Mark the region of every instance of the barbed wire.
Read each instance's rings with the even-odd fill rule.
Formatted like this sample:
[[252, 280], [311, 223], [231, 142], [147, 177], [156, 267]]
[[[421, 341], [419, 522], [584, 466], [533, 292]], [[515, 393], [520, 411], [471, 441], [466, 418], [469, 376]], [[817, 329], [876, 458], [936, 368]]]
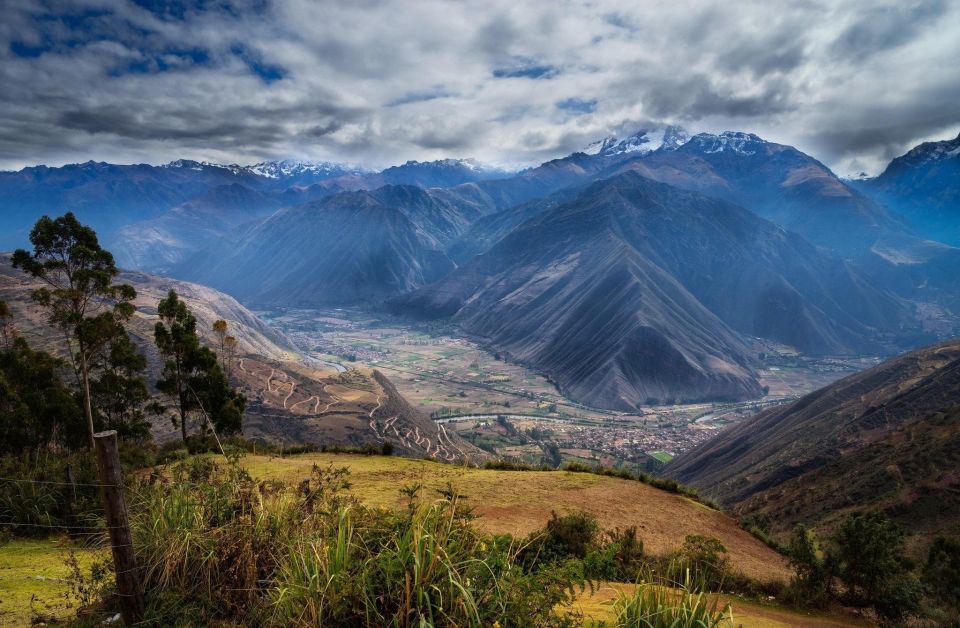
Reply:
[[57, 485], [71, 487], [114, 487], [121, 486], [123, 485], [95, 483], [87, 483], [59, 481], [37, 480], [18, 478], [0, 477], [0, 482], [21, 483], [25, 483], [49, 485]]
[[79, 530], [96, 530], [101, 533], [107, 530], [124, 528], [126, 526], [96, 526], [84, 525], [62, 524], [51, 524], [25, 523], [9, 521], [0, 521], [0, 526], [17, 527], [29, 527], [49, 529], [62, 529], [66, 531]]

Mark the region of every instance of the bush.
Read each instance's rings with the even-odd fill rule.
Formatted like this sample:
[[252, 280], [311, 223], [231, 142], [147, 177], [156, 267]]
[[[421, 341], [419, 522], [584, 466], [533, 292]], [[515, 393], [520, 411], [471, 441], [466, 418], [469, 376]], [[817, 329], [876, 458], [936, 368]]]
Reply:
[[411, 508], [399, 511], [366, 508], [344, 492], [349, 485], [347, 469], [317, 467], [297, 488], [274, 482], [254, 482], [238, 465], [218, 465], [209, 458], [196, 458], [174, 465], [167, 474], [151, 476], [136, 488], [131, 506], [133, 532], [147, 597], [148, 622], [156, 625], [221, 623], [255, 625], [493, 625], [556, 625], [567, 621], [554, 607], [571, 599], [574, 586], [584, 586], [581, 564], [561, 561], [552, 569], [527, 573], [517, 561], [517, 548], [510, 537], [489, 537], [473, 527], [453, 490], [435, 502], [411, 501]]
[[794, 569], [795, 574], [784, 594], [787, 601], [798, 606], [808, 606], [818, 608], [824, 608], [828, 605], [831, 594], [830, 584], [833, 577], [824, 554], [820, 549], [813, 531], [798, 525], [794, 532], [787, 550], [791, 565]]
[[733, 626], [733, 616], [731, 607], [720, 608], [719, 597], [714, 596], [712, 599], [695, 586], [687, 576], [681, 583], [669, 582], [640, 582], [634, 592], [630, 595], [621, 594], [614, 604], [615, 624], [616, 628], [710, 628], [722, 626]]
[[936, 539], [929, 549], [928, 556], [923, 571], [923, 581], [932, 595], [945, 606], [960, 611], [960, 541], [941, 537]]
[[589, 551], [598, 547], [597, 540], [600, 534], [600, 525], [592, 514], [585, 512], [575, 512], [561, 516], [553, 511], [543, 531], [533, 533], [531, 542], [525, 552], [525, 556], [533, 558], [533, 563], [556, 563], [568, 558], [584, 558]]
[[680, 549], [674, 555], [673, 565], [682, 572], [673, 574], [675, 580], [680, 582], [690, 579], [697, 583], [699, 588], [710, 590], [720, 590], [728, 573], [728, 560], [725, 555], [727, 551], [725, 547], [718, 539], [705, 537], [700, 535], [688, 535]]
[[853, 514], [841, 524], [832, 537], [833, 547], [830, 557], [836, 569], [836, 573], [848, 587], [843, 599], [851, 605], [865, 607], [872, 606], [882, 618], [895, 620], [918, 613], [921, 591], [918, 580], [909, 572], [909, 566], [903, 555], [903, 532], [880, 512], [872, 512], [864, 515]]

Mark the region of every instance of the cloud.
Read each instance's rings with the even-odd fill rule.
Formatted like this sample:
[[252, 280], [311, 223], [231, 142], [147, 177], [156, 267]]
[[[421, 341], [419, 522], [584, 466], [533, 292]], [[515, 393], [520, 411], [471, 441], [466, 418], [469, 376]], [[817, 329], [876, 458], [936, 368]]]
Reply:
[[383, 166], [408, 160], [468, 155], [494, 164], [527, 165], [571, 152], [607, 134], [621, 135], [651, 123], [683, 123], [692, 131], [747, 130], [807, 151], [843, 173], [854, 167], [877, 170], [890, 158], [920, 141], [960, 131], [959, 88], [953, 68], [960, 55], [960, 4], [946, 0], [885, 0], [866, 7], [854, 0], [803, 0], [787, 5], [754, 0], [733, 5], [716, 0], [634, 4], [613, 0], [572, 0], [566, 3], [521, 3], [505, 0], [174, 0], [4, 0], [0, 18], [0, 168], [79, 161], [161, 162], [180, 157], [235, 162], [291, 157], [340, 160]]

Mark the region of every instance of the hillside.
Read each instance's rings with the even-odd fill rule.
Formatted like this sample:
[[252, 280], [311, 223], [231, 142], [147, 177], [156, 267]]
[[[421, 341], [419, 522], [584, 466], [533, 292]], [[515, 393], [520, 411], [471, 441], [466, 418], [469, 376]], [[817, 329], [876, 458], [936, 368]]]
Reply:
[[126, 225], [119, 230], [112, 247], [118, 262], [122, 267], [162, 272], [181, 262], [217, 239], [243, 224], [263, 217], [278, 208], [281, 202], [277, 197], [265, 194], [239, 184], [235, 183], [216, 187], [153, 218]]
[[327, 454], [305, 454], [287, 457], [247, 456], [241, 461], [256, 479], [298, 480], [308, 475], [312, 466], [347, 466], [350, 470], [351, 492], [368, 505], [403, 508], [407, 500], [398, 490], [407, 484], [422, 483], [430, 495], [450, 484], [468, 498], [466, 502], [478, 516], [477, 524], [487, 532], [524, 535], [543, 526], [552, 511], [562, 513], [583, 510], [596, 514], [603, 528], [636, 526], [646, 549], [652, 554], [665, 554], [677, 548], [690, 533], [719, 538], [728, 549], [733, 566], [749, 576], [760, 579], [786, 579], [789, 574], [785, 559], [743, 530], [728, 515], [676, 494], [663, 491], [639, 482], [591, 474], [565, 471], [511, 471], [491, 470], [392, 457]]
[[956, 534], [960, 510], [960, 341], [954, 340], [907, 353], [806, 396], [791, 405], [768, 410], [751, 419], [727, 429], [708, 442], [668, 463], [664, 472], [716, 498], [740, 514], [761, 513], [769, 516], [781, 532], [798, 522], [828, 525], [853, 509], [880, 508], [912, 530], [924, 534]]
[[387, 186], [374, 191], [344, 192], [314, 203], [285, 208], [229, 238], [211, 245], [172, 270], [175, 275], [217, 287], [249, 303], [293, 305], [337, 304], [376, 301], [426, 284], [439, 278], [455, 267], [442, 251], [444, 244], [463, 232], [473, 217], [419, 188], [408, 186]]
[[[153, 342], [153, 329], [157, 319], [156, 304], [174, 288], [198, 319], [198, 331], [206, 343], [214, 347], [213, 322], [218, 319], [227, 320], [229, 333], [238, 339], [236, 355], [230, 369], [231, 381], [242, 389], [249, 403], [244, 420], [244, 436], [288, 446], [300, 444], [352, 446], [378, 446], [390, 441], [398, 454], [418, 457], [432, 456], [445, 461], [483, 461], [489, 456], [461, 439], [456, 433], [449, 433], [407, 403], [384, 375], [374, 371], [339, 372], [330, 365], [316, 365], [301, 355], [285, 336], [270, 327], [231, 297], [208, 287], [138, 272], [122, 272], [117, 280], [131, 284], [137, 290], [136, 311], [128, 326], [132, 338], [147, 359], [147, 381], [155, 381], [163, 364]], [[30, 300], [30, 292], [39, 285], [9, 265], [9, 257], [3, 257], [0, 266], [0, 298], [10, 303], [16, 328], [32, 345], [63, 356], [65, 346], [46, 323], [43, 312]], [[165, 416], [152, 420], [153, 437], [160, 442], [176, 438], [179, 433]]]
[[876, 334], [910, 324], [908, 305], [876, 287], [838, 260], [826, 256], [799, 238], [734, 205], [658, 183], [630, 172], [588, 186], [578, 197], [533, 217], [484, 253], [433, 285], [394, 300], [390, 306], [399, 313], [426, 318], [451, 316], [466, 330], [517, 360], [532, 364], [550, 375], [571, 397], [596, 406], [628, 410], [647, 400], [745, 399], [760, 394], [751, 366], [751, 357], [740, 333], [771, 338], [810, 352], [843, 353], [878, 347]]

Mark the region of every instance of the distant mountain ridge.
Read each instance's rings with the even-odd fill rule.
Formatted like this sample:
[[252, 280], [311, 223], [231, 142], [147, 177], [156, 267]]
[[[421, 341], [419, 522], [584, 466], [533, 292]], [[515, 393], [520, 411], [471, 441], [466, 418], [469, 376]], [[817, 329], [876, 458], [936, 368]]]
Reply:
[[444, 244], [466, 228], [468, 219], [448, 202], [416, 186], [386, 186], [377, 190], [340, 193], [321, 200], [282, 209], [211, 246], [171, 269], [174, 274], [227, 291], [250, 303], [277, 305], [287, 304], [314, 305], [372, 303], [437, 280], [456, 267], [443, 252]]
[[108, 244], [114, 245], [118, 230], [138, 222], [155, 218], [165, 212], [203, 196], [208, 196], [217, 188], [237, 184], [271, 197], [265, 206], [292, 205], [319, 199], [338, 192], [381, 187], [386, 184], [412, 184], [427, 187], [446, 186], [504, 176], [505, 172], [483, 166], [472, 160], [447, 160], [435, 162], [412, 162], [380, 172], [372, 172], [345, 165], [290, 160], [258, 163], [251, 166], [227, 165], [187, 160], [178, 160], [159, 166], [145, 164], [119, 165], [93, 161], [59, 167], [35, 166], [12, 172], [0, 172], [0, 250], [26, 245], [28, 232], [37, 218], [45, 214], [56, 215], [71, 209], [84, 222], [93, 226]]
[[853, 181], [853, 186], [902, 214], [914, 228], [927, 237], [960, 247], [960, 135], [955, 139], [920, 144], [901, 156], [894, 159], [877, 178]]

